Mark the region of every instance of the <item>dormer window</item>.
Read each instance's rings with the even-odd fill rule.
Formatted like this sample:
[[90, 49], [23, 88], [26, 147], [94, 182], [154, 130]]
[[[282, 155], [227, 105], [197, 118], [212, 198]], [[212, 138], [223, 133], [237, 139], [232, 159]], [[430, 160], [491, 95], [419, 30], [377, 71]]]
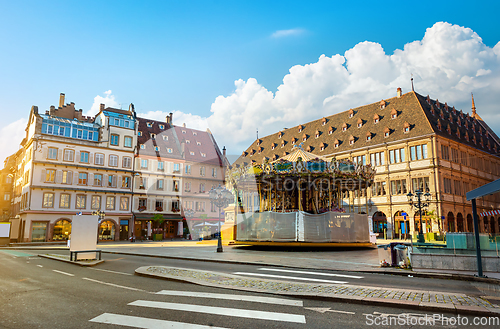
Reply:
[[304, 128], [304, 126], [300, 125], [299, 124], [298, 131], [301, 132], [302, 132]]
[[194, 132], [193, 130], [193, 135], [196, 136], [197, 136], [197, 132]]
[[370, 141], [372, 138], [372, 133], [371, 132], [367, 132], [366, 139], [366, 141]]
[[349, 118], [352, 118], [354, 116], [354, 112], [351, 108], [348, 113]]
[[145, 145], [144, 144], [140, 144], [140, 149], [145, 149]]
[[242, 154], [243, 157], [246, 157], [247, 153], [248, 152], [243, 151]]
[[[272, 160], [277, 160], [278, 159], [278, 155], [274, 154], [276, 155], [273, 155]], [[283, 152], [285, 153], [287, 152]], [[285, 155], [287, 154], [283, 154]]]
[[447, 126], [447, 130], [448, 134], [451, 134], [451, 128], [449, 124]]
[[398, 114], [396, 110], [394, 108], [391, 112], [391, 117], [392, 119], [396, 119]]
[[307, 146], [306, 151], [308, 152], [312, 152], [313, 148], [311, 146]]
[[328, 133], [329, 133], [330, 136], [332, 134], [334, 130], [333, 127], [330, 126], [329, 129]]
[[466, 131], [465, 136], [466, 141], [469, 142], [469, 136], [468, 131]]
[[190, 150], [190, 155], [194, 156], [195, 154], [195, 152], [191, 151]]
[[322, 143], [320, 145], [320, 151], [324, 151], [325, 147], [325, 145], [326, 144]]
[[354, 136], [351, 135], [349, 139], [349, 143], [350, 145], [354, 145], [355, 140]]
[[283, 135], [284, 134], [280, 131], [278, 134], [278, 138], [280, 139]]
[[150, 128], [152, 127], [152, 123], [151, 122], [147, 122], [147, 127], [151, 127]]
[[322, 126], [326, 125], [327, 121], [326, 117], [325, 119], [324, 117], [322, 120]]
[[383, 100], [381, 100], [380, 105], [380, 109], [384, 109], [386, 106], [386, 102]]
[[282, 141], [281, 145], [282, 149], [285, 145], [285, 141]]
[[460, 128], [459, 130], [458, 128], [456, 134], [458, 138], [461, 138]]
[[373, 120], [375, 125], [376, 124], [380, 121], [380, 118], [378, 114], [375, 114]]
[[438, 129], [441, 131], [442, 129], [441, 121], [438, 119], [437, 124]]
[[474, 144], [477, 144], [476, 135], [473, 135], [473, 140]]
[[159, 151], [159, 147], [157, 146], [155, 146], [155, 151], [158, 152]]
[[338, 140], [336, 139], [334, 142], [334, 147], [337, 148], [338, 148], [340, 144]]
[[435, 111], [433, 105], [431, 105], [430, 110], [431, 114], [434, 115], [435, 115]]
[[182, 134], [186, 134], [186, 130], [182, 130], [182, 132], [181, 130]]
[[346, 131], [348, 127], [346, 123], [343, 123], [342, 127], [342, 131], [345, 132]]
[[315, 138], [319, 138], [320, 134], [321, 133], [317, 130], [315, 133]]
[[164, 125], [162, 124], [160, 124], [159, 127], [160, 129], [164, 129]]
[[457, 115], [457, 112], [454, 106], [453, 105], [452, 111], [454, 115]]
[[186, 143], [189, 144], [190, 144], [190, 140], [186, 140]]
[[162, 137], [164, 141], [167, 141], [168, 140], [168, 136], [164, 135]]
[[140, 131], [138, 131], [138, 135], [139, 137], [142, 136], [142, 132]]
[[429, 98], [429, 94], [428, 96], [427, 94], [426, 101], [430, 106], [431, 101], [430, 96]]
[[157, 138], [156, 137], [156, 134], [154, 133], [150, 133], [150, 137], [153, 139]]
[[437, 98], [435, 103], [437, 108], [440, 109], [440, 104]]
[[293, 144], [294, 146], [297, 139], [296, 138], [292, 138], [291, 142], [292, 146]]
[[307, 135], [305, 134], [303, 134], [302, 139], [302, 140], [304, 143], [307, 139]]
[[271, 149], [274, 150], [276, 146], [276, 144], [274, 143], [271, 144]]
[[197, 145], [200, 146], [201, 146], [201, 142], [197, 141]]
[[404, 133], [408, 133], [410, 130], [410, 125], [409, 123], [405, 121], [405, 122], [403, 126], [403, 131]]
[[390, 134], [390, 130], [387, 126], [384, 130], [384, 136], [385, 138], [389, 137]]
[[261, 144], [262, 140], [258, 139], [257, 142], [257, 146], [259, 146]]
[[357, 127], [360, 128], [363, 126], [363, 122], [361, 118], [359, 118], [357, 122]]
[[457, 120], [457, 124], [460, 128], [461, 124], [461, 121], [459, 117]]
[[263, 150], [263, 148], [261, 147], [259, 147], [258, 151], [259, 155]]
[[444, 107], [447, 112], [449, 109], [449, 107], [448, 106], [446, 101]]

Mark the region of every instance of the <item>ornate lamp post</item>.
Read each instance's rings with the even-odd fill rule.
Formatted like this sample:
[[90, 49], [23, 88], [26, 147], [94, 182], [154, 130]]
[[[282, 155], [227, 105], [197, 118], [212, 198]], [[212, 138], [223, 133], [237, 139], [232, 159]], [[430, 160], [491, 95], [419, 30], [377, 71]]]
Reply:
[[217, 252], [223, 252], [221, 237], [220, 209], [227, 207], [232, 200], [233, 200], [233, 196], [231, 192], [224, 187], [219, 184], [219, 186], [211, 189], [208, 193], [212, 204], [218, 207], [219, 212], [218, 215], [218, 241]]
[[[410, 191], [407, 195], [408, 200], [410, 204], [410, 205], [415, 207], [415, 209], [418, 209], [420, 218], [420, 225], [418, 237], [418, 242], [420, 243], [424, 243], [425, 239], [423, 234], [422, 217], [422, 211], [423, 209], [428, 207], [429, 206], [429, 202], [431, 198], [431, 194], [429, 192], [423, 193], [420, 189], [416, 191], [414, 195]], [[422, 197], [425, 197], [425, 203], [422, 199]]]
[[[189, 228], [187, 220], [188, 218], [192, 218], [193, 217], [195, 212], [193, 211], [195, 210], [189, 209], [185, 209], [183, 210], [184, 214], [184, 217], [186, 221], [186, 225], [188, 226], [188, 230]], [[192, 238], [192, 234], [191, 232], [189, 233], [191, 236]], [[187, 239], [188, 239], [187, 235], [186, 238]]]

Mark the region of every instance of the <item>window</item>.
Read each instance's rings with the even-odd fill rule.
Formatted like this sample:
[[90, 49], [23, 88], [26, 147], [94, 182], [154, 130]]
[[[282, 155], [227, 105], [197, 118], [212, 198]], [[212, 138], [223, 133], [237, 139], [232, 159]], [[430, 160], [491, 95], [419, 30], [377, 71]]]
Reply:
[[130, 124], [130, 122], [126, 120], [124, 122], [124, 126], [125, 128], [129, 128]]
[[98, 173], [94, 174], [94, 186], [102, 186], [102, 182], [103, 176], [102, 174], [96, 174]]
[[96, 153], [95, 156], [95, 164], [98, 165], [104, 165], [104, 154], [98, 153]]
[[63, 128], [65, 127], [60, 127], [59, 130], [59, 134], [60, 136], [64, 136], [65, 129]]
[[60, 198], [59, 208], [70, 208], [70, 194], [62, 194], [61, 193]]
[[108, 187], [116, 187], [116, 177], [118, 176], [114, 175], [108, 175]]
[[79, 176], [78, 183], [80, 185], [87, 185], [88, 175], [87, 173], [79, 173], [79, 174], [78, 178]]
[[85, 163], [89, 163], [89, 153], [90, 152], [82, 151], [80, 153], [80, 162]]
[[159, 151], [159, 147], [157, 146], [155, 146], [155, 151], [158, 152]]
[[158, 171], [164, 171], [164, 162], [162, 161], [158, 161], [158, 165], [157, 167]]
[[155, 203], [155, 207], [156, 211], [161, 211], [159, 212], [163, 211], [163, 201], [161, 200], [156, 200]]
[[451, 184], [451, 179], [447, 178], [443, 178], [444, 193], [450, 194], [452, 193]]
[[204, 193], [205, 191], [205, 185], [204, 183], [200, 183], [199, 187], [199, 191], [200, 193]]
[[168, 140], [168, 136], [164, 135], [162, 137], [164, 141], [167, 141]]
[[91, 132], [88, 132], [88, 138], [89, 140], [93, 140], [93, 132], [89, 131]]
[[127, 147], [132, 147], [132, 137], [126, 136], [125, 135], [124, 142], [124, 146]]
[[381, 196], [386, 195], [386, 182], [384, 181], [380, 182], [374, 182], [372, 186], [372, 195], [375, 196]]
[[392, 180], [391, 183], [391, 194], [394, 195], [399, 195], [406, 194], [407, 192], [406, 183], [406, 179], [402, 179], [404, 180]]
[[139, 137], [142, 136], [142, 132], [140, 131], [138, 131], [138, 135]]
[[428, 192], [429, 190], [429, 177], [421, 177], [417, 178], [412, 178], [412, 185], [413, 191], [415, 191], [419, 190], [423, 192]]
[[140, 144], [140, 149], [145, 149], [146, 148], [144, 144]]
[[78, 209], [85, 209], [86, 207], [86, 195], [76, 195], [76, 203], [75, 207]]
[[171, 148], [167, 148], [167, 152], [169, 153], [173, 153], [173, 149]]
[[449, 147], [445, 145], [441, 145], [441, 158], [444, 160], [449, 160]]
[[385, 157], [384, 152], [376, 152], [378, 153], [373, 153], [370, 155], [371, 159], [371, 165], [374, 166], [379, 166], [384, 165], [385, 159]]
[[147, 199], [145, 198], [141, 198], [139, 199], [138, 210], [140, 210], [141, 211], [146, 209], [147, 207]]
[[115, 208], [115, 196], [107, 196], [106, 199], [106, 210], [114, 210]]
[[462, 182], [457, 180], [454, 180], [454, 194], [457, 195], [461, 196], [462, 194]]
[[175, 192], [178, 192], [179, 190], [179, 181], [177, 180], [173, 180], [172, 190]]
[[117, 167], [118, 165], [118, 156], [114, 155], [110, 155], [109, 158], [109, 166], [113, 167]]
[[114, 125], [120, 126], [119, 125], [120, 120], [115, 118], [114, 121]]
[[180, 173], [180, 164], [176, 163], [174, 163], [173, 170], [174, 173]]
[[217, 177], [217, 168], [212, 168], [212, 177]]
[[163, 124], [159, 124], [159, 128], [162, 129], [164, 129], [164, 125]]
[[94, 210], [100, 210], [101, 206], [101, 196], [95, 195], [93, 195], [91, 199], [91, 209]]
[[53, 132], [53, 125], [48, 125], [47, 128], [47, 132], [48, 134], [52, 134]]
[[172, 211], [174, 212], [178, 212], [179, 210], [179, 201], [172, 201]]
[[162, 179], [158, 179], [156, 182], [156, 189], [159, 190], [163, 190], [164, 186], [163, 188], [164, 184], [164, 180]]
[[4, 194], [4, 201], [9, 201], [10, 199], [10, 192], [9, 194], [8, 192]]
[[55, 178], [56, 170], [54, 169], [47, 169], [46, 171], [45, 182], [55, 183]]
[[151, 122], [147, 122], [147, 127], [152, 127], [152, 123]]
[[200, 152], [202, 157], [206, 157], [206, 153]]
[[427, 158], [427, 144], [423, 144], [421, 145], [411, 146], [410, 149], [410, 156], [412, 161], [417, 160], [419, 160]]
[[185, 182], [185, 186], [184, 191], [187, 192], [191, 192], [191, 183], [189, 182]]
[[148, 160], [146, 159], [141, 159], [141, 168], [143, 168], [147, 169], [148, 167]]
[[150, 133], [150, 137], [153, 139], [157, 138], [156, 137], [156, 134], [154, 133]]
[[453, 148], [451, 148], [451, 158], [453, 162], [458, 163], [459, 161], [459, 151], [457, 149]]
[[186, 140], [186, 143], [189, 144], [190, 144], [190, 140]]
[[123, 168], [131, 168], [131, 157], [123, 157], [122, 164]]
[[195, 152], [191, 151], [190, 150], [190, 155], [194, 156], [195, 154]]
[[191, 165], [185, 165], [185, 174], [191, 174]]
[[141, 177], [140, 180], [139, 185], [139, 189], [146, 189], [147, 186], [148, 188], [147, 182], [147, 178], [145, 177]]
[[205, 202], [201, 202], [197, 201], [195, 203], [195, 211], [202, 212], [206, 211], [205, 210]]
[[193, 210], [193, 201], [184, 201], [184, 209], [187, 210]]
[[460, 158], [461, 164], [467, 166], [467, 152], [463, 151], [461, 151], [460, 156]]
[[122, 188], [130, 188], [131, 186], [131, 177], [129, 176], [123, 176], [122, 179]]
[[198, 141], [196, 142], [198, 146], [201, 146], [201, 142]]
[[81, 130], [77, 130], [77, 138], [82, 139], [83, 135], [83, 131]]
[[359, 164], [366, 165], [366, 156], [364, 155], [360, 155], [362, 156], [357, 156], [353, 158], [353, 162]]
[[120, 210], [123, 211], [128, 211], [129, 207], [129, 197], [120, 197]]
[[45, 208], [53, 208], [54, 206], [54, 193], [44, 193], [43, 196], [43, 205], [41, 205]]
[[58, 150], [59, 149], [50, 147], [48, 149], [48, 159], [55, 160], [57, 160], [57, 156]]
[[200, 169], [200, 176], [205, 176], [205, 166], [201, 166]]
[[72, 173], [73, 172], [64, 170], [62, 171], [61, 182], [63, 184], [72, 184]]
[[403, 162], [405, 161], [405, 152], [404, 148], [402, 148], [398, 149], [390, 150], [389, 153], [390, 162], [391, 164]]
[[112, 134], [111, 137], [111, 145], [113, 145], [118, 146], [119, 144], [119, 136], [115, 134]]
[[75, 151], [73, 150], [65, 149], [64, 152], [64, 156], [63, 160], [66, 161], [73, 162], [74, 160], [74, 155]]

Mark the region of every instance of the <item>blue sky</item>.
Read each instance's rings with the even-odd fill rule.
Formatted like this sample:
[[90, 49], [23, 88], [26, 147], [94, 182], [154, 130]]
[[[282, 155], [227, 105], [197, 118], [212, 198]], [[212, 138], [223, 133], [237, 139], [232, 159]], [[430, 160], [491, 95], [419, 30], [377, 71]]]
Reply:
[[[496, 18], [500, 8], [499, 2], [432, 1], [379, 3], [374, 1], [353, 3], [330, 1], [28, 1], [0, 1], [0, 113], [4, 116], [0, 126], [0, 137], [10, 145], [18, 143], [12, 123], [28, 117], [31, 105], [37, 105], [42, 111], [58, 103], [59, 92], [66, 93], [66, 102], [73, 102], [89, 114], [94, 103], [103, 100], [110, 106], [127, 106], [132, 102], [138, 112], [161, 118], [168, 112], [174, 112], [174, 124], [182, 124], [182, 120], [195, 127], [210, 126], [220, 146], [228, 145], [228, 152], [239, 154], [255, 136], [253, 132], [257, 128], [267, 134], [282, 129], [279, 115], [268, 123], [250, 122], [244, 130], [241, 122], [235, 130], [245, 137], [235, 142], [217, 121], [221, 118], [213, 115], [229, 104], [230, 98], [238, 104], [245, 102], [244, 97], [251, 97], [256, 101], [242, 106], [240, 110], [252, 112], [261, 102], [253, 94], [237, 93], [255, 80], [254, 89], [277, 96], [278, 87], [286, 85], [283, 80], [294, 66], [307, 67], [318, 62], [321, 55], [331, 58], [336, 55], [345, 56], [346, 52], [366, 40], [379, 45], [388, 57], [415, 40], [422, 41], [427, 30], [440, 21], [470, 29], [482, 39], [482, 46], [491, 50], [500, 40], [500, 21]], [[479, 113], [494, 113], [491, 107], [498, 95], [488, 95], [499, 86], [497, 78], [483, 82], [494, 86], [482, 91], [464, 87], [461, 95], [437, 88], [418, 80], [419, 72], [415, 72], [416, 91], [422, 85], [422, 93], [441, 99], [469, 112], [466, 101], [474, 91]], [[340, 102], [344, 108], [329, 108], [333, 111], [373, 102], [394, 95], [381, 91], [372, 93], [358, 105], [355, 100]], [[316, 117], [296, 115], [285, 124], [291, 125], [315, 119], [328, 108], [312, 112]], [[480, 68], [498, 78], [498, 64], [492, 58]], [[2, 159], [15, 149], [3, 147], [0, 151]], [[396, 80], [385, 84], [392, 91]], [[402, 85], [403, 91], [409, 91], [409, 80], [407, 76], [408, 85]], [[331, 90], [330, 97], [342, 95]], [[293, 108], [293, 111], [308, 111], [301, 108]], [[308, 83], [298, 78], [295, 83]], [[439, 38], [447, 38], [445, 30]], [[234, 85], [240, 78], [244, 84]], [[498, 135], [500, 126], [493, 126]]]

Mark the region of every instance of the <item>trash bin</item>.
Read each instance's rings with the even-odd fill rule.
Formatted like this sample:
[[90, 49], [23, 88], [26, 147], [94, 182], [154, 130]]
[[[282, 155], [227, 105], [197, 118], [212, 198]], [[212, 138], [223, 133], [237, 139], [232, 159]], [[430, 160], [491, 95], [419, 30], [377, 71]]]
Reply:
[[407, 268], [408, 266], [408, 246], [399, 244], [394, 247], [394, 251], [396, 255], [396, 266], [403, 268]]
[[392, 266], [392, 258], [390, 245], [389, 244], [387, 245], [378, 245], [378, 250], [379, 262], [382, 267]]

